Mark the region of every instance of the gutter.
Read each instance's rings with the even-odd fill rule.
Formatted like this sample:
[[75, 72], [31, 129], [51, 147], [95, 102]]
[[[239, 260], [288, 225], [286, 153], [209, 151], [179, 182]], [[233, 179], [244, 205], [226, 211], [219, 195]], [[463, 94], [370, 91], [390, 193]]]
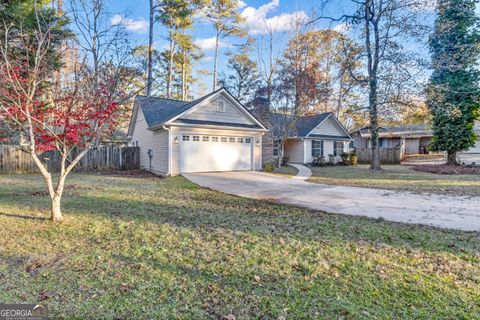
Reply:
[[192, 124], [170, 123], [163, 123], [149, 128], [147, 129], [152, 131], [160, 129], [165, 129], [167, 125], [168, 126], [182, 127], [193, 128], [202, 128], [209, 129], [224, 130], [239, 131], [260, 132], [269, 132], [269, 130], [267, 129], [257, 129], [253, 128], [237, 127], [220, 126], [214, 125], [204, 125]]
[[171, 129], [164, 126], [162, 126], [168, 133], [168, 171], [166, 175], [169, 176], [171, 175], [172, 155], [172, 140]]

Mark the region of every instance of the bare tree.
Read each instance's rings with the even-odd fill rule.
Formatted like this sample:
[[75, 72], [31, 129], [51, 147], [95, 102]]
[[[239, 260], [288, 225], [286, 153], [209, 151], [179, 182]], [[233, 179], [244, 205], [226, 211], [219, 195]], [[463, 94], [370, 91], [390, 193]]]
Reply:
[[[312, 21], [323, 19], [347, 24], [353, 31], [357, 31], [359, 45], [361, 49], [351, 63], [360, 63], [364, 66], [365, 72], [354, 73], [350, 72], [351, 78], [368, 88], [368, 107], [372, 146], [372, 155], [371, 170], [381, 170], [378, 141], [379, 115], [379, 107], [393, 102], [388, 92], [395, 87], [397, 93], [405, 88], [405, 82], [393, 81], [392, 72], [405, 75], [403, 79], [413, 80], [412, 67], [414, 71], [418, 66], [413, 59], [413, 55], [406, 53], [405, 45], [412, 41], [412, 37], [418, 38], [425, 37], [428, 31], [421, 18], [426, 0], [351, 0], [353, 6], [352, 13], [336, 17], [321, 15]], [[328, 1], [323, 1], [322, 10], [327, 6]]]
[[259, 75], [265, 86], [266, 96], [269, 101], [272, 99], [272, 91], [276, 74], [277, 74], [280, 60], [282, 54], [281, 45], [285, 36], [285, 32], [278, 32], [278, 26], [270, 24], [264, 19], [263, 23], [266, 31], [266, 35], [262, 35], [257, 39], [255, 48], [258, 59], [258, 63]]

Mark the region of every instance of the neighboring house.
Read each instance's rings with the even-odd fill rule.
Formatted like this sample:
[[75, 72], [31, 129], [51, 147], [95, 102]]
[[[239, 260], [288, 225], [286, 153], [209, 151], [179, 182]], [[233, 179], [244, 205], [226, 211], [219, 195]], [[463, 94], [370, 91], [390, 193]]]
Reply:
[[[427, 148], [431, 141], [433, 136], [431, 129], [426, 125], [403, 125], [405, 126], [383, 127], [379, 127], [379, 148], [398, 148], [402, 149], [402, 154], [404, 155], [428, 153]], [[371, 139], [370, 128], [364, 128], [358, 129], [350, 133], [353, 139], [352, 147], [358, 149], [371, 149]]]
[[462, 163], [469, 164], [474, 163], [478, 165], [479, 163], [480, 165], [480, 121], [476, 121], [475, 124], [475, 131], [477, 135], [477, 141], [475, 145], [468, 150], [460, 153], [458, 155], [458, 161]]
[[229, 171], [234, 170], [260, 170], [262, 166], [262, 135], [268, 131], [262, 123], [243, 106], [226, 90], [222, 88], [194, 101], [189, 102], [153, 97], [138, 96], [135, 102], [128, 133], [128, 137], [131, 145], [140, 147], [140, 165], [145, 169], [161, 175], [176, 175], [189, 172]]
[[[379, 127], [379, 148], [402, 148], [402, 155], [406, 155], [428, 153], [428, 146], [432, 140], [434, 134], [428, 125], [406, 125], [402, 126], [388, 127]], [[359, 149], [371, 149], [371, 136], [369, 128], [361, 128], [350, 133], [353, 139], [352, 147]], [[478, 138], [477, 143], [473, 147], [459, 154], [480, 154], [480, 121], [475, 122], [475, 128]]]
[[[311, 162], [317, 157], [323, 156], [327, 162], [332, 155], [336, 162], [340, 161], [342, 153], [349, 151], [349, 145], [352, 139], [347, 131], [333, 113], [323, 113], [321, 114], [299, 117], [296, 120], [292, 129], [284, 143], [284, 155], [289, 162], [306, 164]], [[273, 136], [278, 137], [282, 135], [278, 131], [286, 127], [288, 122], [294, 118], [279, 114], [272, 114]], [[279, 154], [278, 147], [279, 146], [278, 139], [275, 140], [273, 152], [275, 157]]]
[[117, 129], [112, 133], [107, 135], [107, 134], [100, 137], [100, 144], [105, 145], [111, 145], [119, 147], [122, 147], [127, 146], [129, 141], [126, 133], [125, 130]]

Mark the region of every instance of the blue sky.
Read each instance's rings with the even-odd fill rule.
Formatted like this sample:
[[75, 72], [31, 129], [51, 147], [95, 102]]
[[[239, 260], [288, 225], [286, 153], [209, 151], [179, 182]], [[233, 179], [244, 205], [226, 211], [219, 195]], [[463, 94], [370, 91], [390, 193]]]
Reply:
[[[316, 12], [320, 11], [321, 0], [238, 0], [241, 7], [240, 11], [246, 20], [245, 27], [251, 37], [258, 38], [265, 34], [264, 21], [277, 27], [284, 35], [278, 38], [283, 40], [277, 42], [277, 49], [283, 49], [288, 39], [288, 32], [291, 27], [290, 22], [298, 17], [305, 19]], [[106, 0], [107, 7], [112, 14], [112, 22], [122, 22], [128, 30], [131, 40], [138, 45], [146, 45], [148, 41], [148, 30], [149, 0]], [[212, 27], [201, 19], [197, 19], [191, 33], [204, 54], [204, 58], [195, 66], [196, 76], [202, 79], [206, 87], [203, 91], [198, 87], [194, 95], [198, 96], [211, 91], [211, 76], [200, 76], [198, 70], [212, 70], [214, 47], [214, 33]], [[343, 13], [352, 12], [353, 1], [348, 0], [330, 0], [329, 4], [323, 14], [338, 17]], [[226, 52], [235, 50], [235, 44], [242, 44], [246, 39], [230, 38], [225, 40], [220, 49], [219, 64], [219, 74], [226, 70]], [[156, 23], [154, 35], [155, 45], [158, 50], [162, 50], [166, 46], [165, 31], [161, 25]], [[324, 21], [314, 27], [318, 28], [341, 28], [341, 25]], [[435, 1], [424, 0], [428, 5], [427, 11], [431, 13], [431, 4]], [[424, 54], [429, 52], [423, 48]], [[406, 44], [411, 47], [416, 45]]]
[[[264, 19], [270, 24], [274, 25], [284, 33], [288, 33], [291, 26], [290, 22], [297, 17], [304, 18], [318, 10], [320, 1], [304, 0], [239, 0], [242, 15], [246, 18], [246, 27], [251, 37], [258, 38], [265, 34]], [[149, 13], [148, 0], [126, 0], [120, 1], [108, 0], [107, 5], [114, 16], [112, 21], [121, 21], [129, 31], [131, 39], [140, 45], [148, 43], [148, 17]], [[209, 24], [197, 19], [193, 29], [191, 33], [205, 55], [201, 62], [196, 65], [195, 70], [212, 70], [214, 47], [213, 30]], [[230, 38], [224, 41], [220, 51], [219, 64], [220, 72], [225, 71], [226, 59], [225, 52], [235, 50], [235, 44], [243, 43], [246, 39]], [[160, 50], [166, 45], [165, 30], [158, 23], [155, 27], [154, 38], [156, 48]], [[344, 7], [341, 2], [348, 3], [342, 0], [336, 0], [333, 8], [335, 14], [339, 14]], [[208, 90], [210, 90], [210, 78], [205, 78]], [[286, 41], [286, 37], [282, 36], [285, 40], [278, 42], [279, 49]]]

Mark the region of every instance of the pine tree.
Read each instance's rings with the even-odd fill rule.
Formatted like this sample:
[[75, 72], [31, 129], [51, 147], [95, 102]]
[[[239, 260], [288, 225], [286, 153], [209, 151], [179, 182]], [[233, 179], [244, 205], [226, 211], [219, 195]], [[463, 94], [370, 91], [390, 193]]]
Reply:
[[433, 120], [432, 125], [434, 137], [429, 149], [436, 151], [446, 151], [448, 155], [448, 164], [456, 164], [456, 153], [465, 150], [474, 145], [476, 138], [474, 130], [474, 120], [479, 115], [480, 91], [479, 87], [480, 73], [477, 66], [480, 56], [480, 46], [479, 19], [475, 14], [476, 0], [440, 0], [437, 6], [438, 14], [435, 24], [434, 34], [431, 36], [430, 43], [433, 70], [427, 90], [427, 103], [432, 113]]

